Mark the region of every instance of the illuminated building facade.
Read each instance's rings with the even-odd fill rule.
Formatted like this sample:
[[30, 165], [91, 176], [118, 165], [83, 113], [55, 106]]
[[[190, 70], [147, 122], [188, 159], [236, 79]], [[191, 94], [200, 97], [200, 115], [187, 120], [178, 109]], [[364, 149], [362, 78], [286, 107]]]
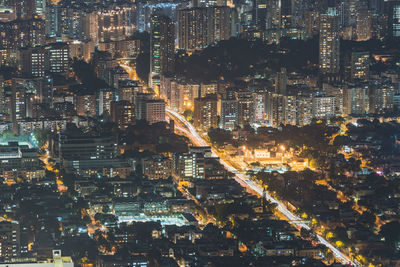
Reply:
[[97, 115], [96, 109], [97, 105], [96, 104], [96, 95], [79, 95], [75, 96], [75, 102], [77, 115], [82, 116], [86, 116], [93, 117]]
[[153, 15], [151, 20], [150, 53], [150, 82], [152, 87], [160, 85], [160, 74], [165, 73], [174, 72], [175, 52], [175, 40], [174, 36], [175, 28], [173, 23], [171, 19], [165, 16], [157, 15]]
[[329, 9], [328, 14], [321, 14], [320, 20], [319, 55], [319, 68], [321, 73], [326, 74], [337, 74], [339, 71], [340, 42], [339, 38], [338, 17], [335, 9]]
[[19, 56], [18, 57], [20, 62], [19, 63], [21, 70], [21, 72], [23, 75], [35, 77], [41, 77], [45, 75], [46, 67], [45, 69], [46, 63], [45, 65], [46, 60], [45, 59], [46, 55], [45, 50], [41, 47], [28, 47], [30, 48], [25, 48], [20, 50], [19, 52]]
[[4, 23], [0, 23], [0, 44], [5, 48], [12, 48], [12, 49], [30, 46], [42, 45], [45, 41], [45, 24], [44, 20], [38, 19], [30, 19], [28, 20], [16, 20]]
[[232, 9], [227, 7], [212, 6], [214, 7], [202, 8], [195, 8], [179, 10], [178, 13], [178, 46], [180, 49], [184, 49], [188, 51], [192, 51], [205, 48], [210, 44], [216, 43], [216, 42], [229, 39], [232, 35], [232, 29], [235, 21]]
[[178, 10], [178, 48], [187, 50], [191, 51], [204, 48], [207, 46], [207, 8], [194, 8], [190, 9]]
[[278, 127], [285, 122], [285, 97], [282, 95], [273, 93], [269, 93], [267, 96], [267, 121], [270, 125], [274, 127]]
[[351, 57], [351, 76], [352, 80], [366, 81], [369, 80], [370, 59], [370, 53], [368, 52], [352, 52]]
[[319, 119], [329, 119], [335, 117], [336, 115], [335, 97], [331, 97], [319, 96], [318, 97], [314, 97], [312, 101], [313, 105], [313, 117]]
[[194, 126], [202, 131], [206, 132], [211, 128], [215, 128], [218, 126], [217, 121], [218, 123], [217, 114], [217, 105], [218, 99], [214, 96], [206, 96], [208, 97], [200, 98], [196, 98], [194, 101]]
[[343, 105], [343, 110], [344, 114], [349, 115], [362, 115], [368, 113], [369, 109], [369, 98], [368, 94], [369, 88], [367, 85], [353, 85], [349, 84], [347, 89], [344, 90]]
[[391, 0], [393, 1], [388, 1], [385, 3], [387, 10], [388, 16], [389, 36], [397, 38], [400, 37], [400, 1], [396, 0]]
[[0, 224], [0, 257], [6, 260], [10, 260], [12, 258], [18, 257], [20, 253], [20, 226], [18, 222], [14, 221], [1, 221]]
[[135, 12], [135, 7], [130, 5], [115, 5], [108, 7], [106, 10], [105, 8], [97, 11], [98, 22], [98, 37], [100, 42], [105, 42], [110, 40], [115, 41], [124, 39], [128, 36], [132, 35], [136, 29], [135, 24], [134, 16]]
[[122, 101], [113, 101], [111, 104], [111, 113], [112, 121], [117, 124], [120, 129], [125, 129], [134, 122], [135, 117], [134, 108], [133, 104], [128, 101], [124, 100], [120, 100]]
[[221, 127], [226, 130], [233, 130], [237, 127], [238, 123], [238, 103], [237, 99], [233, 98], [229, 99], [222, 99], [221, 102]]

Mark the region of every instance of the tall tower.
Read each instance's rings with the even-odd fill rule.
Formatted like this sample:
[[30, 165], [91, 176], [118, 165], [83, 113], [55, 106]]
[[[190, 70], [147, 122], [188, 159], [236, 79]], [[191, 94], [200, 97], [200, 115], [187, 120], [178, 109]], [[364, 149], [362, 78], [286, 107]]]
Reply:
[[260, 30], [265, 30], [267, 25], [267, 0], [253, 0], [253, 24]]
[[174, 33], [174, 25], [171, 19], [165, 16], [155, 14], [152, 18], [151, 21], [150, 55], [150, 81], [151, 87], [159, 86], [160, 82], [160, 74], [174, 71], [175, 52]]
[[194, 102], [194, 126], [204, 132], [206, 132], [211, 128], [216, 128], [218, 120], [217, 115], [217, 107], [218, 99], [214, 96], [210, 95], [202, 98], [196, 98]]
[[329, 8], [327, 14], [321, 14], [320, 21], [320, 28], [319, 51], [319, 68], [321, 73], [331, 75], [339, 74], [340, 48], [339, 30], [338, 23], [338, 16], [335, 8]]
[[281, 71], [276, 74], [275, 81], [275, 93], [283, 95], [286, 95], [287, 93], [287, 82], [288, 78], [287, 77], [287, 72], [286, 68], [281, 68]]
[[400, 1], [396, 0], [391, 0], [393, 1], [387, 1], [385, 4], [385, 8], [387, 11], [388, 16], [389, 36], [392, 37], [399, 38], [400, 36]]
[[293, 7], [293, 0], [279, 0], [279, 2], [278, 6], [280, 10], [280, 27], [283, 28], [290, 28], [292, 25]]
[[178, 45], [180, 49], [183, 49], [188, 51], [192, 51], [205, 48], [207, 46], [208, 26], [208, 21], [213, 18], [208, 17], [208, 8], [192, 8], [190, 9], [186, 9], [178, 10]]

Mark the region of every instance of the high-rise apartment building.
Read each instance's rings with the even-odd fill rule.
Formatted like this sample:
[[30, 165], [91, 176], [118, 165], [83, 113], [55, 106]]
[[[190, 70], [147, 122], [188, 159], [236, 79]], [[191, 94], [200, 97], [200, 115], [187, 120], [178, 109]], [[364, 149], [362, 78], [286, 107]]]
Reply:
[[175, 50], [175, 40], [174, 36], [175, 28], [173, 23], [171, 19], [165, 16], [156, 14], [152, 16], [151, 23], [150, 50], [150, 81], [152, 88], [156, 85], [160, 86], [160, 74], [165, 73], [174, 72]]
[[58, 5], [53, 5], [51, 4], [46, 6], [46, 17], [45, 28], [46, 36], [51, 37], [55, 37], [60, 36], [60, 6]]
[[43, 77], [45, 74], [46, 69], [45, 58], [46, 57], [44, 48], [42, 47], [27, 47], [29, 48], [24, 48], [19, 50], [19, 54], [18, 56], [21, 73], [26, 76], [39, 77]]
[[378, 114], [383, 114], [389, 110], [392, 110], [394, 107], [395, 85], [389, 82], [384, 82], [384, 83], [373, 85], [371, 85], [369, 92], [369, 113]]
[[253, 0], [253, 13], [252, 11], [253, 24], [260, 30], [266, 30], [267, 24], [267, 9], [268, 1], [266, 0]]
[[357, 41], [366, 41], [372, 38], [372, 14], [370, 10], [369, 11], [367, 7], [360, 7], [358, 11], [357, 10], [356, 29], [356, 36]]
[[150, 124], [165, 121], [165, 101], [161, 99], [153, 99], [151, 94], [139, 93], [135, 95], [135, 108], [136, 118], [139, 120], [146, 120]]
[[23, 47], [40, 45], [45, 42], [45, 24], [44, 20], [39, 19], [35, 19], [21, 20], [16, 20], [4, 23], [0, 23], [0, 44], [5, 48], [14, 49]]
[[257, 92], [254, 92], [252, 96], [253, 96], [253, 102], [252, 121], [250, 122], [257, 124], [261, 124], [265, 123], [265, 118], [266, 114], [265, 110], [266, 106], [266, 95], [265, 91], [261, 91]]
[[100, 116], [106, 114], [110, 115], [111, 113], [111, 104], [115, 99], [115, 93], [113, 89], [107, 88], [103, 88], [99, 90], [97, 97], [97, 114]]
[[248, 124], [250, 124], [253, 117], [253, 103], [254, 105], [252, 93], [249, 91], [244, 91], [242, 92], [237, 92], [238, 106], [238, 125], [242, 127], [243, 127]]
[[20, 252], [20, 226], [18, 222], [14, 221], [4, 221], [0, 222], [0, 258], [7, 260], [11, 260], [11, 258], [15, 258], [19, 256]]
[[215, 128], [218, 126], [217, 109], [217, 103], [218, 101], [216, 95], [211, 95], [206, 97], [200, 98], [196, 98], [194, 101], [194, 126], [205, 132], [207, 132], [211, 128]]
[[178, 10], [178, 46], [180, 49], [191, 50], [204, 49], [207, 45], [207, 23], [209, 18], [207, 18], [207, 8], [191, 8], [191, 9]]
[[112, 121], [117, 124], [120, 129], [125, 129], [131, 124], [134, 122], [134, 106], [130, 102], [125, 100], [120, 100], [122, 101], [113, 101], [111, 104], [111, 113]]
[[326, 74], [336, 74], [339, 72], [340, 64], [339, 66], [340, 56], [340, 42], [339, 37], [338, 16], [335, 8], [330, 8], [326, 14], [321, 14], [320, 19], [320, 26], [319, 49], [319, 68], [321, 73]]
[[328, 119], [332, 118], [336, 116], [336, 112], [335, 97], [319, 96], [318, 97], [314, 97], [312, 100], [313, 106], [312, 110], [313, 112], [313, 117], [319, 119]]
[[78, 116], [87, 116], [92, 117], [96, 116], [97, 112], [96, 107], [97, 107], [96, 102], [96, 95], [76, 95], [75, 97], [75, 101], [76, 111]]
[[297, 119], [299, 114], [297, 108], [298, 110], [297, 103], [297, 96], [291, 95], [289, 96], [285, 96], [284, 98], [285, 102], [284, 106], [285, 110], [284, 115], [285, 116], [284, 123], [286, 125], [297, 125], [298, 121], [298, 119]]
[[231, 8], [224, 6], [212, 6], [214, 7], [184, 9], [178, 11], [178, 48], [190, 51], [204, 48], [210, 44], [216, 43], [216, 42], [229, 39], [232, 35], [232, 30], [234, 22], [234, 16]]
[[[280, 28], [289, 28], [293, 26], [292, 23], [293, 17], [294, 5], [295, 1], [293, 0], [277, 0], [279, 1], [278, 4], [280, 19]], [[302, 3], [303, 5], [305, 4], [303, 3]], [[301, 5], [300, 3], [299, 7]]]
[[275, 79], [275, 93], [283, 95], [286, 95], [287, 93], [287, 82], [288, 78], [287, 77], [287, 73], [286, 68], [281, 68], [281, 71], [276, 74]]
[[273, 93], [271, 93], [267, 95], [267, 122], [273, 127], [279, 127], [280, 125], [285, 123], [285, 96], [279, 94]]
[[101, 8], [103, 9], [95, 11], [97, 14], [97, 23], [98, 37], [100, 42], [104, 42], [112, 40], [121, 40], [126, 38], [126, 36], [131, 36], [134, 32], [136, 28], [135, 19], [135, 6], [127, 4], [129, 5], [111, 5], [106, 8]]
[[22, 75], [37, 77], [44, 77], [46, 72], [55, 73], [60, 73], [67, 74], [69, 70], [69, 49], [68, 44], [64, 43], [55, 43], [44, 46], [28, 47], [20, 49], [17, 57], [19, 62], [20, 67]]
[[145, 119], [145, 113], [144, 108], [145, 108], [143, 103], [145, 103], [145, 101], [153, 99], [153, 95], [148, 93], [144, 93], [138, 92], [134, 95], [135, 113], [135, 115], [138, 120], [143, 119]]
[[230, 98], [225, 98], [221, 99], [221, 127], [226, 130], [234, 130], [238, 124], [238, 102], [235, 96]]
[[55, 43], [53, 44], [48, 45], [45, 47], [46, 53], [46, 70], [50, 72], [51, 73], [68, 73], [69, 69], [69, 47], [67, 43]]
[[307, 96], [297, 96], [296, 99], [296, 114], [297, 112], [296, 124], [302, 126], [310, 124], [312, 120], [313, 115], [312, 112], [312, 98]]
[[143, 112], [144, 110], [143, 119], [144, 119], [150, 124], [161, 122], [165, 121], [165, 101], [160, 99], [156, 99], [152, 100], [148, 100], [144, 101], [143, 106], [144, 104]]
[[396, 0], [390, 0], [385, 2], [386, 7], [385, 5], [386, 12], [388, 16], [388, 20], [389, 36], [397, 38], [400, 37], [400, 1]]
[[226, 40], [230, 38], [233, 34], [232, 25], [235, 21], [233, 10], [229, 7], [225, 6], [214, 6], [216, 7], [211, 7], [207, 9], [208, 24], [207, 29], [207, 43], [210, 44], [216, 43], [222, 40]]
[[344, 114], [349, 115], [360, 115], [368, 113], [369, 109], [369, 98], [368, 94], [369, 88], [367, 85], [354, 85], [350, 84], [347, 86], [349, 87], [344, 90], [343, 105], [343, 110]]
[[362, 52], [352, 52], [351, 57], [351, 76], [352, 80], [366, 81], [369, 79], [370, 61], [370, 53], [365, 51], [360, 51]]

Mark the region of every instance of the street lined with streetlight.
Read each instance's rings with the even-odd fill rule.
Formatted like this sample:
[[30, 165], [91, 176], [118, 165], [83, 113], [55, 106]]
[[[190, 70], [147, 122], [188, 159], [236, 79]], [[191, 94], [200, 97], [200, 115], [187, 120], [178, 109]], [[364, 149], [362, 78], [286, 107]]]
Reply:
[[[265, 196], [266, 200], [277, 205], [277, 209], [291, 224], [295, 226], [299, 229], [303, 228], [308, 230], [312, 230], [305, 221], [288, 210], [283, 203], [279, 201], [274, 198], [260, 186], [255, 183], [244, 174], [239, 171], [224, 160], [225, 159], [220, 158], [212, 147], [212, 157], [218, 157], [221, 164], [229, 171], [234, 174], [234, 179], [240, 184], [254, 191], [261, 196]], [[195, 144], [201, 146], [210, 146], [199, 134], [193, 125], [188, 122], [183, 116], [170, 108], [165, 108], [168, 115], [181, 123], [188, 130], [179, 129], [186, 134], [191, 140]], [[333, 245], [321, 236], [315, 233], [315, 235], [320, 243], [324, 245], [331, 250], [337, 260], [344, 264], [348, 264], [352, 266], [359, 266], [361, 265], [353, 261], [346, 255], [340, 251]]]

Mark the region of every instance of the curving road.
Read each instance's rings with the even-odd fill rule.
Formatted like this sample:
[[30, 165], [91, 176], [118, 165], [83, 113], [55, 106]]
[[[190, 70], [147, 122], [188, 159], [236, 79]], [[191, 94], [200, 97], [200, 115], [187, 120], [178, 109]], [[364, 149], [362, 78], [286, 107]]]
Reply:
[[[275, 199], [267, 192], [263, 192], [262, 188], [251, 180], [244, 174], [240, 172], [229, 164], [223, 159], [219, 158], [220, 163], [229, 171], [235, 175], [234, 177], [236, 181], [240, 184], [245, 186], [261, 195], [265, 194], [266, 200], [277, 205], [277, 208], [281, 214], [285, 216], [290, 223], [298, 228], [304, 228], [308, 230], [312, 230], [305, 221], [288, 210], [283, 203]], [[170, 108], [166, 108], [166, 111], [169, 116], [174, 118], [187, 128], [187, 130], [185, 130], [180, 127], [180, 130], [184, 132], [196, 145], [203, 146], [209, 146], [205, 140], [200, 136], [194, 126], [187, 121], [183, 116]], [[361, 266], [361, 265], [353, 261], [346, 255], [340, 251], [333, 245], [321, 236], [315, 233], [316, 236], [320, 243], [324, 245], [330, 249], [334, 255], [336, 259], [340, 261], [343, 264], [347, 264], [353, 266]], [[212, 150], [212, 156], [218, 157], [213, 148]]]

